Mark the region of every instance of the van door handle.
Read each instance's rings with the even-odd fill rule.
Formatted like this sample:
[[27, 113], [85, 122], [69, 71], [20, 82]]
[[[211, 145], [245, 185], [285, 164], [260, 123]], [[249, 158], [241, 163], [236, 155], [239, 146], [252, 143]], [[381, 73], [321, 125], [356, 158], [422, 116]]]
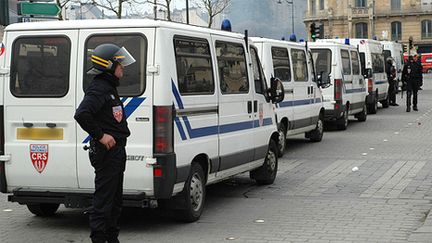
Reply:
[[33, 127], [35, 125], [33, 123], [25, 122], [23, 124], [24, 127], [29, 128]]
[[254, 102], [254, 113], [256, 113], [258, 109], [258, 102], [256, 99]]
[[50, 128], [55, 128], [57, 126], [56, 123], [46, 123], [46, 126]]
[[249, 115], [251, 112], [252, 114], [252, 101], [248, 101], [247, 106], [249, 107], [247, 107]]

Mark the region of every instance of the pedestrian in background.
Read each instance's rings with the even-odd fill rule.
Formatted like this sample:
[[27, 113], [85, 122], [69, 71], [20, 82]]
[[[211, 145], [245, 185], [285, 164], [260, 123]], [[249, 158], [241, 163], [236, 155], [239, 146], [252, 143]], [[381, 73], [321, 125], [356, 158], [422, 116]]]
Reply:
[[409, 60], [408, 62], [404, 67], [402, 74], [402, 81], [405, 83], [406, 87], [407, 97], [406, 106], [406, 112], [410, 112], [411, 110], [411, 97], [413, 97], [412, 103], [414, 111], [418, 111], [417, 105], [418, 103], [418, 93], [420, 80], [422, 83], [422, 76], [421, 65], [420, 67], [414, 59], [413, 56], [409, 56]]
[[[421, 54], [416, 54], [414, 57], [415, 60], [417, 64], [420, 69], [420, 72], [422, 75], [423, 71], [421, 59]], [[418, 90], [422, 90], [421, 86], [423, 85], [423, 78], [421, 77], [420, 79], [420, 77], [417, 79], [419, 83], [418, 84], [419, 87]]]
[[93, 68], [87, 73], [96, 75], [85, 92], [85, 95], [76, 112], [74, 117], [81, 127], [91, 136], [89, 154], [90, 163], [95, 168], [95, 189], [93, 197], [93, 204], [90, 213], [89, 221], [91, 232], [90, 237], [93, 242], [118, 242], [118, 236], [119, 232], [118, 221], [121, 213], [123, 197], [123, 178], [126, 160], [126, 153], [125, 148], [127, 138], [130, 134], [127, 123], [122, 102], [120, 100], [117, 89], [119, 85], [119, 80], [123, 77], [124, 67], [134, 63], [135, 59], [131, 56], [125, 48], [121, 48], [113, 44], [102, 44], [96, 47], [91, 58]]
[[386, 64], [386, 72], [389, 85], [388, 91], [389, 99], [389, 105], [394, 106], [398, 106], [398, 104], [396, 102], [396, 92], [397, 88], [396, 75], [396, 70], [393, 64], [393, 62], [391, 58], [388, 58]]

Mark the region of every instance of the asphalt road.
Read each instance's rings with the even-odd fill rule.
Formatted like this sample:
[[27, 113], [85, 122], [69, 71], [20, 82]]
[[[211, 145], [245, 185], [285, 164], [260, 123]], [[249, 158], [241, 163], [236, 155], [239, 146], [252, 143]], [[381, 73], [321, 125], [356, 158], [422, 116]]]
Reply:
[[[407, 113], [399, 94], [398, 99], [399, 107], [379, 108], [377, 115], [369, 115], [366, 122], [357, 122], [353, 117], [346, 131], [337, 131], [333, 129], [326, 131], [322, 143], [312, 143], [299, 136], [289, 139], [285, 155], [280, 159], [278, 175], [275, 183], [270, 186], [258, 186], [245, 174], [207, 188], [206, 208], [200, 220], [194, 223], [186, 224], [175, 221], [169, 212], [155, 210], [125, 209], [121, 221], [120, 242], [321, 242], [432, 242], [432, 218], [429, 214], [432, 204], [432, 76], [426, 76], [424, 89], [419, 94], [419, 111]], [[89, 242], [88, 219], [82, 210], [61, 208], [56, 216], [51, 218], [34, 217], [24, 206], [7, 202], [6, 195], [0, 195], [0, 242]]]

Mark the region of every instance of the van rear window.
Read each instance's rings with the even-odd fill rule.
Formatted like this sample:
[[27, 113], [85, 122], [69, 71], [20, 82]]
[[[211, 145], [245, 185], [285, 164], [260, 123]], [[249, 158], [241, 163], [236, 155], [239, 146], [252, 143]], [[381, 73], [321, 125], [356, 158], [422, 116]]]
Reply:
[[136, 62], [126, 67], [125, 68], [124, 75], [121, 80], [118, 89], [119, 96], [125, 97], [130, 96], [140, 96], [145, 91], [146, 85], [146, 69], [147, 47], [147, 40], [142, 34], [135, 34], [107, 35], [95, 35], [88, 38], [85, 45], [86, 54], [84, 74], [84, 82], [83, 86], [85, 90], [93, 79], [94, 75], [87, 74], [87, 71], [91, 69], [92, 65], [90, 58], [94, 50], [98, 45], [106, 43], [111, 43], [121, 47], [125, 47], [134, 58]]
[[17, 97], [61, 97], [67, 94], [69, 87], [71, 44], [69, 38], [62, 36], [38, 36], [36, 37], [27, 37], [19, 38], [13, 43], [13, 47], [11, 69], [10, 89], [12, 94]]
[[384, 73], [384, 56], [381, 54], [372, 54], [372, 65], [373, 73]]

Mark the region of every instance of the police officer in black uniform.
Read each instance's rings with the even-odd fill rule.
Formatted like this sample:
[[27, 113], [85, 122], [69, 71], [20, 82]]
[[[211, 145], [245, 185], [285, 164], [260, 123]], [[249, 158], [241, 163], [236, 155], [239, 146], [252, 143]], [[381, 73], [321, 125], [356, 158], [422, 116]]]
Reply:
[[420, 84], [423, 80], [421, 66], [418, 65], [414, 60], [412, 56], [409, 56], [409, 62], [405, 65], [402, 73], [403, 81], [406, 85], [407, 97], [407, 103], [406, 112], [410, 112], [411, 110], [411, 98], [413, 95], [413, 102], [412, 100], [413, 109], [414, 111], [418, 111], [417, 105], [418, 101], [418, 91], [421, 85]]
[[130, 135], [126, 119], [123, 105], [119, 98], [117, 90], [117, 86], [119, 86], [119, 80], [123, 75], [124, 67], [134, 63], [135, 59], [131, 56], [125, 48], [121, 48], [113, 44], [101, 44], [95, 48], [93, 55], [91, 57], [93, 68], [87, 73], [96, 75], [85, 92], [84, 98], [76, 111], [74, 118], [85, 131], [91, 136], [89, 154], [90, 161], [95, 170], [95, 191], [93, 197], [93, 206], [90, 214], [91, 242], [118, 242], [119, 229], [117, 225], [122, 206], [123, 182], [123, 174], [125, 169], [126, 155], [125, 149], [127, 137]]

